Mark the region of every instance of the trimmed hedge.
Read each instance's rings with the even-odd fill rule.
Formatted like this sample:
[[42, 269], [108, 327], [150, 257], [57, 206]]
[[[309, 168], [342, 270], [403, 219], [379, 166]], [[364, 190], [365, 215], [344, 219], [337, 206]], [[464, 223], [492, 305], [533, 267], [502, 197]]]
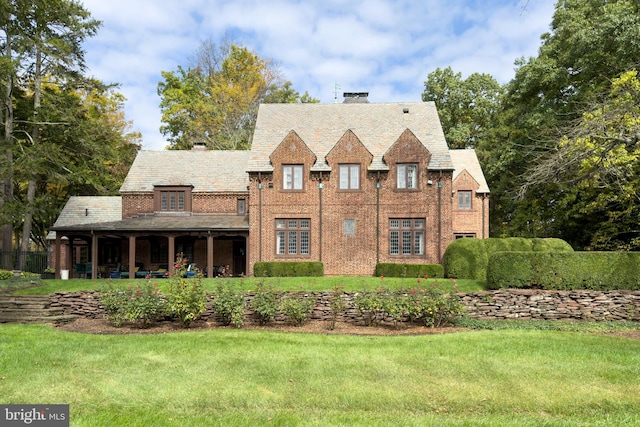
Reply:
[[640, 252], [575, 252], [567, 253], [531, 252], [498, 252], [491, 256], [487, 274], [487, 285], [488, 289], [513, 288], [533, 288], [549, 290], [598, 290], [602, 291], [615, 290], [640, 290]]
[[507, 251], [561, 252], [573, 252], [571, 246], [563, 240], [554, 238], [523, 238], [511, 237], [509, 238], [490, 238], [484, 239], [468, 238], [455, 240], [447, 247], [443, 259], [445, 277], [465, 279], [485, 280], [489, 258], [494, 253]]
[[258, 262], [254, 264], [254, 277], [320, 277], [324, 275], [324, 268], [323, 263], [319, 262]]
[[381, 263], [376, 265], [375, 275], [379, 277], [381, 276], [390, 277], [408, 277], [413, 278], [426, 276], [436, 278], [444, 278], [444, 270], [441, 264], [403, 264]]

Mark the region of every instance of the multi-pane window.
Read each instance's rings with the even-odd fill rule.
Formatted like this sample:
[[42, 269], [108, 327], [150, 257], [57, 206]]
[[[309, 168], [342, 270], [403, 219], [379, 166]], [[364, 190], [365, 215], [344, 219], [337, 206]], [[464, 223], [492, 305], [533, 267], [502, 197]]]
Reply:
[[303, 165], [283, 165], [283, 190], [303, 190]]
[[310, 219], [276, 219], [276, 255], [301, 255], [305, 256], [310, 254]]
[[425, 220], [421, 218], [419, 219], [390, 219], [390, 237], [389, 242], [391, 255], [424, 255], [425, 251]]
[[238, 199], [237, 202], [237, 213], [240, 215], [242, 215], [246, 213], [246, 200], [244, 199]]
[[185, 191], [160, 191], [160, 211], [184, 211], [185, 205]]
[[360, 189], [360, 164], [344, 164], [339, 166], [339, 189], [344, 190], [356, 190]]
[[469, 191], [464, 190], [466, 191], [458, 191], [458, 209], [462, 209], [467, 210], [471, 209], [471, 197], [472, 193], [473, 192]]
[[418, 189], [418, 164], [397, 164], [397, 189]]
[[173, 187], [165, 186], [156, 186], [154, 189], [154, 211], [161, 213], [178, 213], [190, 212], [192, 207], [191, 200], [191, 192], [192, 188], [189, 186], [177, 186]]

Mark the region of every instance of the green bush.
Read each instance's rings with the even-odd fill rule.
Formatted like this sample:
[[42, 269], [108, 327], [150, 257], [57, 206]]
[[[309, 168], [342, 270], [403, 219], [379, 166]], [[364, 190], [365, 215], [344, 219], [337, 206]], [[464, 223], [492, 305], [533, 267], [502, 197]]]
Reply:
[[360, 314], [361, 315], [366, 326], [370, 326], [378, 323], [384, 319], [384, 301], [381, 291], [374, 291], [364, 290], [355, 294], [354, 295], [354, 302], [357, 309]]
[[151, 284], [151, 282], [145, 282], [141, 287], [133, 288], [130, 284], [125, 287], [120, 287], [110, 283], [100, 289], [100, 301], [107, 314], [107, 318], [111, 321], [114, 326], [120, 326], [125, 322], [129, 322], [138, 327], [143, 328], [148, 327], [166, 315], [166, 300], [155, 284]]
[[543, 252], [499, 252], [491, 255], [487, 276], [487, 287], [491, 289], [508, 288], [534, 288], [560, 290], [573, 290], [577, 289], [594, 290], [640, 290], [640, 252], [565, 252], [561, 253]]
[[441, 264], [403, 264], [381, 263], [376, 266], [375, 276], [380, 277], [380, 276], [389, 277], [406, 277], [410, 278], [423, 277], [427, 276], [433, 278], [444, 278], [444, 270]]
[[223, 284], [219, 284], [214, 298], [212, 304], [214, 312], [220, 316], [225, 326], [232, 325], [237, 328], [241, 328], [244, 323], [245, 317], [245, 311], [246, 301], [243, 293], [234, 290], [228, 287], [223, 286]]
[[323, 263], [319, 262], [258, 262], [254, 264], [254, 277], [322, 277], [324, 274], [324, 268]]
[[392, 291], [388, 289], [379, 289], [375, 291], [363, 291], [354, 295], [354, 303], [367, 326], [376, 324], [388, 317], [393, 321], [394, 325], [406, 318], [413, 322], [423, 322], [426, 326], [439, 327], [449, 323], [464, 313], [464, 307], [457, 295], [446, 293], [435, 286], [427, 289], [414, 289], [407, 291]]
[[272, 286], [265, 286], [264, 282], [259, 282], [255, 293], [251, 301], [250, 305], [259, 319], [259, 323], [263, 325], [274, 319], [278, 311], [279, 299], [277, 291]]
[[305, 323], [315, 304], [315, 299], [309, 297], [303, 292], [289, 292], [281, 299], [279, 306], [279, 310], [288, 320], [293, 326], [300, 326]]
[[175, 275], [168, 280], [170, 280], [167, 299], [169, 312], [174, 317], [178, 319], [182, 327], [188, 327], [192, 322], [196, 320], [205, 312], [207, 297], [200, 275], [189, 279]]
[[495, 252], [516, 251], [526, 252], [530, 251], [541, 252], [573, 252], [571, 246], [561, 239], [549, 238], [535, 238], [531, 239], [513, 237], [509, 238], [467, 239], [459, 239], [454, 241], [447, 247], [443, 259], [445, 277], [481, 280], [487, 280], [487, 268], [490, 256]]
[[0, 270], [0, 280], [7, 280], [13, 277], [14, 277], [14, 275], [12, 271], [2, 270]]
[[330, 316], [330, 324], [329, 329], [334, 331], [336, 323], [339, 314], [343, 313], [346, 307], [346, 302], [344, 298], [344, 286], [335, 286], [331, 293], [329, 298]]

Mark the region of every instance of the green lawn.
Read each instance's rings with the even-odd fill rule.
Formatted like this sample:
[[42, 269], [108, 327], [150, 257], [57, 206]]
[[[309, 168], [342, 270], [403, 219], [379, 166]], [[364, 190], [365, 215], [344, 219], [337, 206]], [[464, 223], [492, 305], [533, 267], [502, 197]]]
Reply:
[[[459, 292], [474, 292], [484, 290], [484, 282], [477, 280], [464, 280], [436, 279], [357, 277], [286, 277], [282, 278], [243, 278], [203, 279], [205, 288], [212, 291], [221, 283], [239, 290], [249, 291], [254, 290], [260, 281], [273, 286], [279, 290], [294, 290], [319, 291], [330, 290], [337, 286], [344, 286], [346, 291], [355, 291], [365, 289], [375, 289], [379, 287], [384, 287], [392, 289], [408, 289], [431, 286], [434, 284], [446, 290], [452, 290], [455, 283]], [[96, 290], [109, 281], [125, 284], [141, 283], [149, 279], [72, 279], [73, 280], [44, 280], [42, 286], [26, 288], [15, 292], [19, 294], [47, 294], [55, 292], [65, 292], [87, 290]], [[169, 281], [165, 279], [150, 279], [152, 282], [158, 284], [161, 290], [167, 290]]]
[[443, 335], [368, 337], [218, 329], [153, 335], [85, 335], [57, 330], [45, 325], [0, 325], [0, 393], [2, 403], [70, 403], [71, 426], [272, 426], [415, 426], [420, 425], [517, 426], [630, 426], [640, 424], [640, 341], [586, 333], [518, 330], [478, 331]]

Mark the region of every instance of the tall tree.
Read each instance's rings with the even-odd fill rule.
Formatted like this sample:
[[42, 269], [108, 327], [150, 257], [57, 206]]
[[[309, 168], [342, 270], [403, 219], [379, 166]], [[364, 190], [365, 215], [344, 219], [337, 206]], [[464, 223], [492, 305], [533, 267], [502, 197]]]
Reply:
[[302, 97], [291, 87], [291, 82], [284, 82], [279, 69], [271, 60], [263, 59], [244, 47], [228, 39], [217, 45], [210, 40], [204, 42], [193, 57], [188, 68], [178, 67], [177, 71], [162, 71], [163, 80], [158, 85], [158, 93], [161, 97], [162, 125], [160, 130], [170, 142], [170, 149], [190, 149], [195, 142], [205, 142], [209, 149], [249, 149], [259, 104], [263, 102], [312, 102], [316, 101], [305, 93]]
[[[94, 35], [100, 25], [81, 4], [71, 0], [15, 0], [16, 8], [15, 13], [21, 25], [20, 56], [22, 56], [24, 77], [31, 82], [33, 109], [31, 121], [31, 131], [26, 133], [32, 147], [37, 147], [41, 142], [40, 135], [42, 127], [48, 124], [40, 119], [43, 77], [50, 75], [52, 79], [62, 82], [66, 79], [76, 76], [84, 67], [84, 52], [81, 46], [85, 38]], [[36, 190], [36, 177], [34, 172], [28, 180], [27, 195], [23, 219], [21, 251], [26, 252], [29, 248]], [[30, 156], [29, 159], [36, 163], [40, 159], [36, 156]], [[35, 170], [38, 165], [28, 163], [30, 170]]]
[[[12, 249], [12, 228], [10, 216], [6, 212], [5, 206], [13, 200], [13, 156], [12, 143], [14, 114], [12, 98], [15, 78], [15, 71], [13, 57], [13, 40], [16, 29], [13, 10], [8, 0], [0, 0], [0, 30], [3, 34], [0, 38], [0, 88], [2, 100], [0, 115], [3, 125], [3, 130], [0, 136], [0, 180], [2, 184], [0, 188], [0, 254], [5, 254]], [[1, 256], [0, 261], [0, 268], [7, 269], [12, 268], [10, 256]]]
[[485, 137], [487, 132], [494, 124], [497, 112], [500, 108], [501, 98], [504, 92], [503, 88], [492, 76], [485, 74], [473, 73], [466, 79], [462, 79], [462, 73], [454, 73], [450, 66], [444, 69], [438, 68], [428, 75], [422, 97], [423, 101], [435, 101], [447, 141], [451, 148], [477, 147]]
[[[550, 32], [542, 35], [542, 44], [536, 57], [519, 60], [515, 78], [509, 84], [499, 121], [484, 152], [488, 178], [492, 189], [492, 229], [510, 235], [554, 236], [564, 238], [577, 248], [593, 247], [594, 238], [606, 224], [596, 214], [581, 215], [598, 197], [599, 189], [581, 190], [567, 183], [572, 180], [538, 180], [535, 185], [526, 178], [536, 174], [535, 168], [559, 151], [565, 135], [570, 134], [585, 112], [593, 109], [603, 93], [607, 92], [612, 80], [637, 65], [640, 54], [640, 15], [637, 2], [630, 0], [609, 0], [605, 2], [588, 2], [576, 0], [562, 0], [557, 3]], [[557, 165], [556, 171], [560, 171], [569, 165]]]

